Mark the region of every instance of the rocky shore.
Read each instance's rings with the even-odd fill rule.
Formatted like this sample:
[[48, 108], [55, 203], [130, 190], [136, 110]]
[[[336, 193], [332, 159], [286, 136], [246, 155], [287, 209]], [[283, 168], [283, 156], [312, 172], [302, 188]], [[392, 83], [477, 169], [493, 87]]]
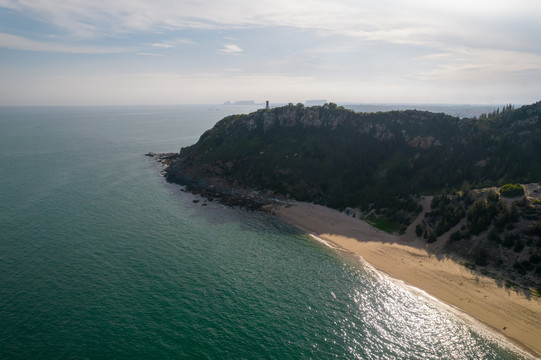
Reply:
[[[272, 197], [273, 194], [262, 194], [258, 191], [229, 185], [221, 181], [217, 178], [215, 182], [207, 178], [205, 182], [199, 181], [186, 181], [180, 191], [185, 191], [202, 196], [210, 202], [215, 201], [230, 207], [237, 207], [252, 211], [267, 211], [267, 205], [276, 204], [284, 204], [285, 199], [278, 197]], [[167, 168], [171, 163], [179, 158], [179, 153], [158, 153], [150, 152], [144, 155], [152, 158], [163, 166], [162, 175], [167, 177]]]

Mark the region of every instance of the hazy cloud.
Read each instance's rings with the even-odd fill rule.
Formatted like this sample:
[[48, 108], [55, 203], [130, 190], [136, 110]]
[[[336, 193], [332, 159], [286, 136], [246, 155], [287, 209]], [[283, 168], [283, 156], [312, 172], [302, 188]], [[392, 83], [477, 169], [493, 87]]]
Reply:
[[536, 21], [534, 14], [541, 13], [540, 1], [526, 0], [492, 0], [489, 5], [483, 0], [437, 2], [425, 0], [398, 1], [394, 0], [381, 0], [377, 2], [366, 0], [338, 0], [331, 2], [324, 0], [262, 0], [254, 3], [238, 0], [225, 0], [218, 2], [204, 2], [157, 0], [151, 2], [139, 0], [104, 1], [66, 0], [0, 0], [0, 6], [31, 16], [40, 21], [51, 24], [80, 36], [105, 36], [111, 33], [117, 33], [194, 28], [200, 29], [241, 28], [261, 26], [278, 26], [318, 31], [322, 34], [339, 34], [371, 40], [391, 41], [401, 43], [438, 42], [438, 36], [448, 31], [450, 25], [460, 25], [457, 29], [464, 29], [478, 25], [478, 20], [489, 17], [495, 21], [519, 17], [528, 22]]
[[509, 80], [512, 73], [521, 74], [532, 71], [536, 71], [541, 75], [541, 55], [532, 54], [514, 51], [487, 49], [455, 48], [449, 48], [447, 51], [418, 58], [419, 61], [426, 61], [433, 62], [435, 67], [432, 70], [420, 72], [411, 76], [426, 80], [435, 80], [443, 82], [454, 82], [464, 80], [471, 82], [492, 81], [490, 82], [501, 80], [504, 76]]
[[168, 49], [184, 45], [191, 45], [196, 43], [191, 40], [187, 39], [173, 39], [175, 40], [170, 40], [157, 43], [154, 43], [150, 44], [150, 46], [158, 48]]
[[[498, 47], [512, 48], [525, 41], [524, 37], [539, 40], [540, 27], [537, 14], [541, 14], [541, 2], [533, 0], [493, 0], [488, 4], [482, 0], [457, 0], [444, 2], [424, 0], [399, 1], [395, 0], [338, 0], [331, 2], [324, 0], [262, 0], [254, 3], [238, 0], [225, 0], [218, 2], [205, 2], [158, 0], [150, 2], [142, 0], [121, 0], [117, 1], [55, 0], [0, 0], [0, 6], [33, 18], [37, 21], [55, 26], [76, 37], [107, 37], [130, 33], [148, 32], [155, 33], [186, 29], [241, 29], [263, 27], [279, 27], [306, 30], [322, 36], [343, 36], [370, 41], [379, 41], [392, 43], [437, 46], [453, 42], [463, 44], [469, 42], [482, 43], [500, 41]], [[515, 25], [530, 27], [531, 31], [523, 32], [520, 37], [511, 35], [506, 25], [510, 19], [515, 19]], [[152, 46], [167, 48], [178, 44], [163, 41]], [[236, 52], [226, 48], [222, 52]]]
[[137, 53], [137, 55], [146, 56], [165, 56], [165, 54], [151, 53], [145, 53], [139, 52], [141, 53]]
[[80, 46], [58, 43], [37, 41], [15, 35], [3, 33], [0, 33], [0, 48], [27, 51], [54, 52], [67, 53], [90, 54], [102, 54], [127, 52], [131, 50], [123, 48], [111, 47], [99, 47], [78, 45]]
[[221, 53], [230, 53], [228, 54], [236, 53], [240, 53], [244, 50], [237, 45], [231, 44], [225, 44], [223, 48], [218, 51]]
[[170, 44], [164, 43], [154, 43], [149, 45], [153, 47], [164, 48], [171, 48], [175, 46]]

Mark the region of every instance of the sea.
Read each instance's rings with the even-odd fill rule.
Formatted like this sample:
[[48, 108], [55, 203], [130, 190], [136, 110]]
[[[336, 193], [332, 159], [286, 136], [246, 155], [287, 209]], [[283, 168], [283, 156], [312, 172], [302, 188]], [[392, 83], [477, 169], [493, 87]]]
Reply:
[[150, 152], [174, 152], [197, 141], [200, 135], [226, 115], [255, 111], [259, 106], [213, 105], [171, 106], [41, 107], [0, 107], [0, 359], [520, 359], [528, 356], [469, 317], [416, 289], [373, 269], [363, 259], [325, 245], [268, 214], [227, 207], [202, 199], [163, 179], [160, 165], [144, 154]]

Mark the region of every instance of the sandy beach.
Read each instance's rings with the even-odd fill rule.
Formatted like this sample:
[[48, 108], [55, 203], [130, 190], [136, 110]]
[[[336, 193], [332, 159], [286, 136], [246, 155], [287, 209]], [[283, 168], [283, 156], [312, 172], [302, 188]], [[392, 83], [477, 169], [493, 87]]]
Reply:
[[295, 202], [292, 206], [278, 206], [273, 210], [280, 218], [289, 223], [340, 248], [350, 251], [360, 256], [374, 267], [417, 288], [483, 322], [535, 357], [541, 358], [541, 300], [496, 283], [494, 279], [474, 272], [448, 258], [438, 255], [436, 248], [429, 252], [425, 241], [416, 238], [413, 230], [415, 221], [410, 227], [405, 235], [399, 237], [377, 230], [366, 223], [329, 208], [312, 204]]

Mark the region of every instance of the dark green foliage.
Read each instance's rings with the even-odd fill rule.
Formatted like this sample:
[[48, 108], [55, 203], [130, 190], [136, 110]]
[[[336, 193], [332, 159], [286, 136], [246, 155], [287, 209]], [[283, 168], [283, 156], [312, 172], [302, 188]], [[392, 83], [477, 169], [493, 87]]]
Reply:
[[460, 196], [448, 195], [446, 191], [441, 192], [443, 193], [434, 196], [431, 203], [431, 212], [427, 214], [427, 218], [431, 227], [435, 231], [437, 236], [440, 236], [448, 231], [457, 224], [466, 214], [466, 205], [467, 197]]
[[529, 257], [529, 261], [533, 264], [539, 264], [541, 261], [541, 254], [540, 256], [539, 252], [535, 251], [536, 252], [532, 252]]
[[502, 240], [502, 245], [507, 248], [510, 248], [514, 246], [516, 241], [521, 239], [520, 238], [517, 234], [508, 234], [510, 233], [506, 234], [503, 241]]
[[501, 112], [499, 108], [495, 110], [491, 113], [484, 113], [479, 115], [479, 119], [482, 120], [487, 120], [499, 117], [505, 113], [511, 112], [515, 109], [513, 105], [509, 104], [505, 106], [501, 109]]
[[370, 216], [369, 218], [365, 219], [368, 223], [377, 228], [383, 231], [390, 233], [403, 233], [404, 229], [400, 225], [400, 223], [392, 221], [389, 216], [381, 217]]
[[510, 280], [506, 280], [505, 282], [505, 286], [509, 288], [513, 288], [516, 287], [517, 284]]
[[465, 205], [467, 206], [471, 205], [473, 201], [471, 192], [471, 188], [470, 184], [466, 181], [464, 181], [461, 188], [460, 198], [464, 201]]
[[450, 241], [454, 242], [459, 241], [462, 239], [462, 232], [461, 234], [460, 230], [457, 230], [452, 233], [450, 237]]
[[499, 201], [498, 206], [498, 212], [494, 220], [495, 227], [501, 230], [514, 219], [512, 219], [513, 216], [507, 204], [503, 201]]
[[522, 208], [526, 208], [530, 206], [530, 202], [526, 196], [523, 196], [521, 200], [519, 201], [515, 201], [516, 206]]
[[515, 223], [519, 220], [519, 216], [518, 211], [516, 204], [512, 204], [512, 205], [509, 212], [509, 218], [511, 222]]
[[496, 210], [492, 203], [488, 203], [485, 199], [481, 199], [474, 202], [467, 214], [467, 217], [471, 234], [476, 235], [487, 229], [495, 215]]
[[534, 268], [533, 264], [531, 264], [529, 260], [525, 260], [521, 261], [516, 261], [513, 266], [513, 267], [519, 274], [524, 275], [529, 271], [533, 270]]
[[476, 265], [482, 266], [486, 266], [488, 263], [488, 255], [487, 251], [483, 248], [479, 248], [475, 253], [473, 257], [473, 259]]
[[493, 228], [489, 231], [488, 236], [488, 238], [490, 241], [498, 243], [501, 240], [497, 230], [495, 229], [497, 228]]
[[522, 217], [529, 220], [535, 220], [539, 219], [540, 215], [536, 206], [525, 206], [523, 212], [522, 210], [521, 217]]
[[515, 197], [524, 195], [524, 189], [522, 185], [520, 184], [506, 184], [500, 188], [500, 194], [505, 197]]
[[417, 224], [415, 230], [417, 236], [420, 237], [422, 236], [424, 231], [422, 226], [420, 225], [422, 224]]
[[468, 226], [471, 234], [473, 235], [477, 235], [486, 230], [495, 218], [496, 218], [500, 225], [505, 223], [507, 220], [507, 216], [505, 212], [506, 206], [504, 202], [500, 201], [498, 194], [491, 190], [486, 193], [485, 197], [480, 198], [475, 201], [469, 209], [467, 213]]
[[532, 235], [534, 235], [541, 236], [541, 219], [534, 224], [532, 225], [528, 228], [528, 233]]
[[524, 245], [520, 239], [517, 239], [515, 242], [515, 244], [513, 250], [518, 253], [522, 251], [524, 249]]

